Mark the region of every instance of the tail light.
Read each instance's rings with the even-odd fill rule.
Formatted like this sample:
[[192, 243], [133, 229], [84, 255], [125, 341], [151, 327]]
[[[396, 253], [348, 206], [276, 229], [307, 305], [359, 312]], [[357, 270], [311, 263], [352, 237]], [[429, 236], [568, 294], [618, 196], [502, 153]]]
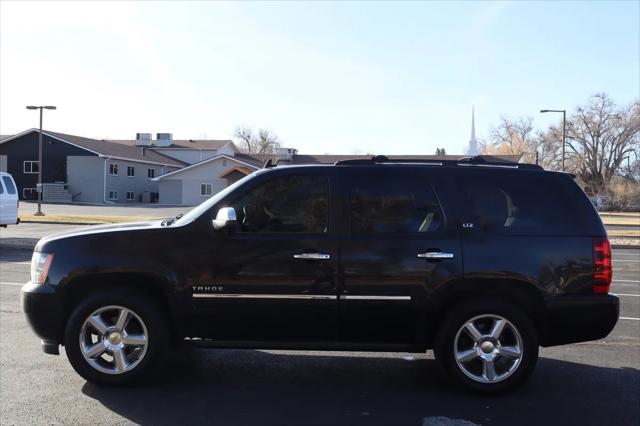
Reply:
[[593, 292], [597, 294], [608, 294], [612, 280], [612, 256], [610, 244], [607, 238], [593, 238], [593, 277], [594, 281], [593, 288]]

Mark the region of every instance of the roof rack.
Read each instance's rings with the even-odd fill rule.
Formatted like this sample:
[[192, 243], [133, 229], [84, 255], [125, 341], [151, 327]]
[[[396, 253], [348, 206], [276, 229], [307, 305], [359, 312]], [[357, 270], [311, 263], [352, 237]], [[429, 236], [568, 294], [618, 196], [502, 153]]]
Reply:
[[397, 158], [391, 159], [382, 155], [377, 155], [367, 159], [359, 159], [339, 160], [333, 164], [338, 166], [355, 165], [395, 164], [414, 165], [447, 166], [475, 166], [498, 167], [533, 170], [544, 170], [541, 166], [533, 164], [521, 163], [514, 163], [503, 161], [489, 161], [485, 158], [481, 156], [470, 156], [455, 160], [421, 159], [407, 159]]
[[272, 161], [272, 159], [269, 159], [264, 163], [263, 168], [271, 168], [276, 167], [276, 163], [275, 165]]

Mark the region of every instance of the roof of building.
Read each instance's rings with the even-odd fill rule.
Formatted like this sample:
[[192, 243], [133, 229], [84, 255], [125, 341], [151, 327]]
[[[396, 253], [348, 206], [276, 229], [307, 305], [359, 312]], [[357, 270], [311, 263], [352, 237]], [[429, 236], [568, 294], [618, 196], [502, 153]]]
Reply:
[[[256, 164], [255, 161], [251, 162], [247, 161], [243, 158], [239, 158], [237, 153], [235, 156], [231, 156], [224, 154], [220, 154], [193, 164], [189, 165], [185, 167], [157, 177], [152, 180], [156, 181], [164, 179], [168, 177], [180, 174], [187, 171], [201, 166], [212, 162], [222, 158], [230, 160], [240, 165], [240, 167], [245, 168], [248, 170], [252, 169], [258, 169], [262, 168], [263, 164]], [[250, 166], [247, 168], [242, 166]]]
[[[43, 134], [94, 153], [104, 157], [169, 166], [178, 167], [183, 167], [188, 164], [149, 149], [145, 149], [107, 141], [88, 138], [45, 130], [43, 130]], [[39, 129], [30, 129], [26, 131], [1, 140], [0, 143], [4, 143], [31, 132], [37, 132]]]
[[[156, 149], [188, 149], [217, 150], [230, 143], [234, 143], [230, 140], [225, 140], [203, 139], [198, 140], [192, 139], [186, 140], [172, 140], [172, 144], [168, 146], [149, 145], [149, 148]], [[109, 142], [132, 146], [135, 146], [136, 140], [127, 140], [105, 139], [104, 140]]]

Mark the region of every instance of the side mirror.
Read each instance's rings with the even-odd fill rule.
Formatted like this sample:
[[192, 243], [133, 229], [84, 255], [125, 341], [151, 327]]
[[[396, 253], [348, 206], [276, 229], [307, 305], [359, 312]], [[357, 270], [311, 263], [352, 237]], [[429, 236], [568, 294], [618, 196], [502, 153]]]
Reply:
[[220, 230], [226, 228], [234, 228], [237, 223], [236, 213], [234, 207], [223, 207], [218, 210], [216, 217], [212, 222], [213, 226], [215, 230]]

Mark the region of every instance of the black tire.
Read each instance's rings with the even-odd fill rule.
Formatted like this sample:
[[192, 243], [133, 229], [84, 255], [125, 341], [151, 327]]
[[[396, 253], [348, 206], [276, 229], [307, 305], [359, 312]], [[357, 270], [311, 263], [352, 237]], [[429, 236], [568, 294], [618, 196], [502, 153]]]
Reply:
[[[156, 363], [167, 350], [169, 339], [166, 313], [152, 297], [136, 291], [121, 289], [114, 289], [107, 291], [101, 291], [90, 295], [80, 302], [70, 315], [65, 328], [64, 343], [67, 356], [71, 364], [78, 374], [88, 381], [100, 385], [116, 386], [130, 383], [141, 378], [150, 372]], [[135, 359], [135, 353], [127, 356], [133, 357], [136, 361], [129, 364], [136, 364], [129, 370], [123, 372], [110, 374], [100, 371], [86, 360], [82, 350], [80, 341], [86, 319], [96, 311], [110, 306], [124, 307], [135, 314], [129, 322], [134, 322], [131, 327], [138, 326], [140, 319], [146, 329], [146, 346], [144, 351], [137, 349], [142, 355], [139, 360]], [[108, 358], [110, 352], [104, 351]], [[110, 314], [108, 309], [104, 315]], [[115, 357], [113, 361], [115, 367]]]
[[[457, 305], [449, 312], [444, 321], [439, 327], [434, 346], [434, 354], [439, 366], [449, 380], [465, 389], [484, 394], [500, 394], [514, 389], [523, 384], [533, 371], [538, 359], [538, 343], [537, 332], [530, 319], [521, 309], [511, 304], [490, 299], [475, 299]], [[522, 357], [516, 362], [500, 354], [494, 359], [504, 367], [503, 372], [506, 376], [498, 381], [482, 382], [469, 376], [485, 375], [483, 369], [484, 363], [481, 358], [474, 358], [465, 365], [467, 373], [457, 364], [455, 352], [456, 336], [460, 330], [458, 345], [464, 340], [473, 341], [470, 335], [464, 336], [466, 330], [460, 331], [465, 324], [474, 318], [480, 327], [493, 321], [494, 325], [496, 316], [506, 319], [509, 324], [502, 339], [516, 341], [518, 334]], [[515, 366], [511, 372], [508, 368], [513, 362]]]

